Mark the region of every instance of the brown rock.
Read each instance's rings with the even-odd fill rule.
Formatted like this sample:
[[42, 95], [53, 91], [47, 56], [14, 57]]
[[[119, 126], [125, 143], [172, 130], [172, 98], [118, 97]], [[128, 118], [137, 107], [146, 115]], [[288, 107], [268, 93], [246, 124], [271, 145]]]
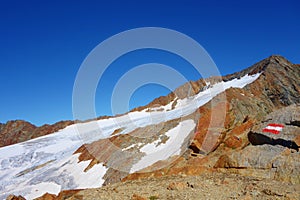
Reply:
[[293, 139], [298, 146], [300, 146], [300, 134]]
[[188, 187], [188, 183], [184, 182], [173, 182], [169, 184], [167, 188], [169, 190], [183, 190]]
[[57, 198], [57, 196], [53, 194], [45, 193], [44, 195], [38, 198], [38, 200], [56, 200]]
[[76, 194], [82, 190], [78, 189], [76, 190], [65, 190], [60, 192], [57, 196], [53, 194], [46, 193], [42, 196], [38, 198], [34, 199], [37, 200], [62, 200], [67, 199], [71, 197], [73, 197], [70, 199], [74, 198], [72, 199], [81, 200], [83, 197], [80, 195], [78, 195]]
[[145, 200], [147, 199], [143, 197], [136, 194], [133, 194], [131, 199], [134, 200]]
[[8, 200], [27, 200], [25, 198], [19, 195], [20, 196], [10, 195], [5, 199]]
[[236, 148], [241, 147], [243, 142], [242, 139], [236, 136], [230, 136], [229, 138], [225, 140], [225, 142], [226, 146], [232, 148]]

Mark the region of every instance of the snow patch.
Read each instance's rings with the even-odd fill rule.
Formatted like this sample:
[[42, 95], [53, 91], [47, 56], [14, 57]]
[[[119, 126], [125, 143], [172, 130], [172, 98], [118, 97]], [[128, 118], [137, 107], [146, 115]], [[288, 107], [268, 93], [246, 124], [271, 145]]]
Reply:
[[27, 199], [33, 199], [41, 196], [45, 194], [46, 193], [45, 191], [49, 192], [47, 193], [58, 195], [61, 189], [61, 186], [55, 183], [51, 182], [43, 182], [33, 186], [30, 193], [24, 197]]
[[102, 186], [105, 180], [103, 179], [102, 179], [108, 169], [101, 163], [95, 165], [90, 169], [88, 171], [84, 172], [85, 168], [89, 165], [90, 161], [91, 160], [85, 161], [81, 161], [80, 163], [78, 158], [80, 154], [74, 154], [76, 155], [72, 155], [70, 159], [66, 162], [67, 164], [59, 168], [58, 173], [58, 174], [67, 172], [70, 176], [74, 178], [74, 182], [76, 183], [77, 187], [73, 189], [77, 189], [94, 188]]
[[140, 149], [140, 151], [145, 153], [146, 155], [140, 159], [137, 163], [133, 165], [129, 173], [133, 173], [149, 166], [155, 163], [160, 160], [165, 160], [172, 156], [181, 154], [180, 153], [182, 144], [186, 138], [194, 128], [196, 124], [193, 120], [186, 120], [181, 122], [176, 126], [176, 127], [170, 130], [165, 133], [169, 138], [166, 142], [167, 143], [161, 143], [161, 144], [157, 146], [160, 140], [159, 138], [159, 141], [155, 141], [149, 144], [147, 144]]

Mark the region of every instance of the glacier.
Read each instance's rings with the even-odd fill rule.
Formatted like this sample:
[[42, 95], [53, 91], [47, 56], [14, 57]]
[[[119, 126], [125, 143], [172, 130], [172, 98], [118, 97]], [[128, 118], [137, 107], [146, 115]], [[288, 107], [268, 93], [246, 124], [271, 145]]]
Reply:
[[[108, 169], [101, 162], [86, 172], [83, 170], [88, 166], [89, 161], [78, 162], [78, 154], [73, 154], [81, 145], [101, 139], [110, 137], [115, 130], [122, 128], [121, 134], [127, 134], [139, 127], [144, 127], [152, 124], [156, 124], [186, 116], [194, 112], [198, 108], [208, 102], [217, 95], [232, 87], [237, 88], [242, 88], [256, 80], [260, 75], [260, 73], [252, 75], [248, 75], [225, 82], [220, 82], [213, 85], [193, 96], [183, 99], [176, 99], [177, 103], [174, 109], [170, 109], [173, 101], [167, 105], [152, 111], [153, 112], [139, 111], [131, 112], [121, 116], [81, 123], [71, 125], [57, 132], [44, 136], [20, 143], [0, 148], [0, 199], [4, 199], [10, 194], [21, 195], [28, 199], [32, 199], [40, 196], [47, 192], [53, 194], [57, 194], [62, 190], [92, 188], [101, 187], [104, 181], [103, 177]], [[172, 149], [167, 155], [147, 157], [159, 147], [149, 144], [143, 147], [146, 153], [146, 157], [142, 159], [132, 167], [131, 172], [135, 172], [148, 166], [159, 160], [169, 157], [178, 153], [178, 148], [183, 141], [177, 141], [176, 149]], [[181, 128], [188, 134], [195, 125], [193, 121], [182, 121]], [[168, 134], [174, 134], [176, 128]]]

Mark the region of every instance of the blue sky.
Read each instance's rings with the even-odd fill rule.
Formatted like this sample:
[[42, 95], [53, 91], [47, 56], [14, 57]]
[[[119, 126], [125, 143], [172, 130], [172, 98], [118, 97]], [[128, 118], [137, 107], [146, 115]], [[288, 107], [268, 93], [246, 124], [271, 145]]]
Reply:
[[[0, 83], [1, 87], [0, 110], [0, 122], [4, 123], [8, 120], [23, 119], [35, 124], [53, 123], [60, 120], [72, 119], [72, 93], [74, 80], [82, 62], [89, 52], [102, 41], [119, 32], [134, 28], [151, 26], [168, 28], [176, 30], [186, 34], [200, 43], [209, 53], [217, 65], [222, 74], [226, 74], [241, 70], [273, 54], [281, 54], [294, 63], [300, 63], [300, 24], [299, 1], [204, 1], [198, 0], [172, 1], [40, 1], [0, 1]], [[154, 62], [164, 63], [177, 69], [190, 80], [195, 80], [199, 78], [185, 61], [165, 52], [153, 51], [135, 52], [125, 58], [120, 58], [107, 72], [103, 82], [107, 87], [103, 90], [97, 91], [96, 100], [97, 115], [110, 115], [110, 97], [114, 84], [122, 74], [133, 65]], [[153, 85], [147, 85], [135, 92], [130, 103], [130, 108], [145, 104], [154, 98], [168, 93], [168, 89]], [[122, 70], [120, 66], [128, 66]]]

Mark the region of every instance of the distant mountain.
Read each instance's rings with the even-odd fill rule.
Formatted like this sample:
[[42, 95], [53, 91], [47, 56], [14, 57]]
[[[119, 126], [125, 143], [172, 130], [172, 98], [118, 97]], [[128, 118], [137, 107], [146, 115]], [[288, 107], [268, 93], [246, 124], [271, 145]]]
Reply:
[[52, 125], [45, 124], [45, 125], [38, 127], [26, 121], [22, 120], [14, 120], [12, 121], [8, 121], [7, 123], [3, 124], [0, 123], [0, 147], [18, 143], [25, 141], [42, 136], [52, 133], [57, 132], [57, 131], [75, 123], [72, 121], [61, 121], [56, 123]]
[[[46, 192], [56, 194], [63, 190], [93, 188], [128, 180], [142, 178], [184, 174], [189, 175], [196, 175], [206, 171], [224, 171], [266, 178], [286, 181], [294, 184], [299, 183], [300, 177], [298, 169], [300, 165], [300, 155], [297, 151], [300, 144], [299, 112], [300, 106], [300, 65], [293, 64], [281, 56], [272, 56], [240, 72], [222, 77], [213, 77], [187, 83], [165, 97], [159, 97], [149, 104], [135, 109], [128, 113], [114, 117], [108, 117], [67, 126], [63, 123], [60, 130], [54, 128], [44, 131], [47, 135], [21, 143], [0, 148], [0, 170], [0, 190], [3, 194], [0, 199], [4, 198], [12, 193], [31, 199], [42, 195]], [[29, 124], [14, 126], [8, 123], [0, 126], [0, 135], [8, 144], [19, 140], [6, 139], [16, 134], [23, 141], [33, 137], [32, 132], [37, 128]], [[281, 133], [277, 135], [261, 132], [268, 123], [278, 123], [284, 126]], [[10, 126], [16, 133], [10, 135], [1, 133], [9, 133]], [[260, 145], [254, 142], [258, 140]]]

